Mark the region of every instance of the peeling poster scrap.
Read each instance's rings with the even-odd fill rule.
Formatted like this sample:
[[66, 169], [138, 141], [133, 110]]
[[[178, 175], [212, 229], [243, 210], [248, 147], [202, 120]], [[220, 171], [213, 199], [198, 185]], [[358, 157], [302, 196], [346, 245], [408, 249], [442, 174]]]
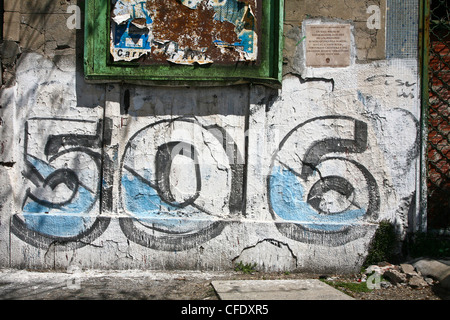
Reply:
[[260, 6], [258, 0], [112, 0], [110, 51], [114, 61], [138, 61], [145, 64], [153, 64], [170, 62], [185, 65], [218, 63], [229, 64], [247, 61], [256, 61], [258, 54], [258, 33], [256, 13]]

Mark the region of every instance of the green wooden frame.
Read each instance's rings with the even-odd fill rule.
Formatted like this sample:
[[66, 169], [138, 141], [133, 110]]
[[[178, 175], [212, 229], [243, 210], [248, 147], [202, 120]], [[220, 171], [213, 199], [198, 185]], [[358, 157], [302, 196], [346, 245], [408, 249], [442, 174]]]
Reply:
[[84, 70], [86, 79], [98, 82], [115, 82], [146, 83], [154, 85], [221, 85], [241, 83], [258, 83], [277, 86], [281, 85], [282, 69], [284, 0], [263, 0], [260, 41], [259, 45], [260, 55], [260, 63], [256, 65], [248, 64], [226, 65], [212, 64], [206, 67], [178, 65], [151, 65], [143, 66], [136, 63], [118, 64], [111, 63], [109, 54], [110, 34], [110, 21], [109, 17], [110, 7], [110, 0], [86, 0], [85, 7], [85, 37]]

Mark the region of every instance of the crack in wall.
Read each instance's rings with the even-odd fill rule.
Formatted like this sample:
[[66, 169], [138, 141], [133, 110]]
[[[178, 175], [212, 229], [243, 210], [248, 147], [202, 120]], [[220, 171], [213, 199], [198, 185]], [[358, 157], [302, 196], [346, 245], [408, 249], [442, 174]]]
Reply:
[[16, 162], [0, 162], [0, 166], [7, 167], [11, 168], [12, 167], [14, 166]]
[[255, 248], [262, 243], [268, 243], [272, 245], [281, 249], [283, 247], [287, 249], [290, 253], [295, 262], [295, 266], [297, 267], [298, 263], [298, 258], [288, 244], [272, 238], [266, 238], [268, 239], [263, 239], [258, 241], [256, 244], [248, 246], [242, 249], [239, 255], [235, 257], [231, 260], [233, 264], [234, 264], [236, 260], [240, 258], [246, 250], [249, 250]]
[[323, 82], [331, 84], [331, 91], [334, 92], [335, 86], [335, 81], [333, 78], [315, 77], [309, 77], [305, 78], [303, 77], [299, 74], [295, 72], [290, 72], [285, 75], [291, 75], [296, 77], [300, 80], [300, 84], [304, 84], [308, 82]]

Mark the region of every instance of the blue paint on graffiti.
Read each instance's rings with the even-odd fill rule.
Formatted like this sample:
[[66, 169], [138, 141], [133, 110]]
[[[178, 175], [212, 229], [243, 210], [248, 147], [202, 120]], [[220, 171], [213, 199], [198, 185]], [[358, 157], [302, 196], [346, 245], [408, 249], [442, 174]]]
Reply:
[[197, 209], [190, 207], [185, 207], [181, 209], [166, 203], [161, 198], [156, 190], [149, 183], [151, 176], [150, 170], [145, 170], [141, 177], [136, 177], [133, 173], [127, 172], [122, 175], [121, 183], [124, 190], [124, 209], [129, 212], [143, 224], [151, 226], [169, 232], [184, 233], [198, 229], [201, 224], [209, 225], [211, 222], [211, 217]]
[[86, 188], [80, 187], [77, 192], [77, 196], [73, 200], [73, 201], [67, 204], [62, 207], [57, 209], [48, 207], [37, 203], [33, 201], [28, 203], [24, 206], [23, 213], [47, 213], [51, 212], [58, 213], [69, 213], [80, 214], [88, 212], [90, 207], [95, 200], [93, 196]]
[[61, 237], [73, 237], [77, 236], [90, 227], [96, 218], [88, 216], [61, 215], [45, 214], [26, 214], [25, 212], [24, 216], [27, 227], [32, 230], [49, 235]]
[[359, 101], [365, 106], [367, 106], [367, 102], [366, 98], [362, 93], [362, 92], [358, 90], [357, 92], [358, 98]]
[[304, 191], [298, 177], [290, 170], [275, 166], [272, 171], [270, 182], [270, 198], [273, 211], [281, 218], [285, 220], [302, 223], [309, 228], [324, 231], [339, 231], [351, 224], [356, 222], [365, 215], [366, 211], [365, 209], [348, 210], [342, 213], [330, 214], [320, 214], [309, 205], [304, 199]]
[[39, 159], [29, 155], [27, 155], [27, 161], [36, 168], [36, 169], [44, 178], [48, 176], [55, 171], [55, 169], [47, 163]]
[[[156, 190], [142, 180], [129, 173], [122, 175], [122, 183], [125, 193], [125, 208], [129, 211], [133, 213], [138, 217], [148, 217], [150, 213], [160, 212], [163, 206], [164, 208], [175, 211], [177, 208], [169, 205], [162, 201]], [[150, 181], [151, 173], [146, 170], [143, 176], [144, 180]]]
[[[88, 213], [91, 206], [96, 200], [95, 196], [92, 193], [82, 186], [79, 186], [76, 195], [72, 201], [58, 208], [52, 208], [38, 203], [33, 201], [28, 202], [24, 207], [23, 210], [24, 213], [67, 213], [77, 214]], [[27, 159], [45, 179], [56, 170], [53, 167], [41, 160], [31, 156], [27, 156]]]

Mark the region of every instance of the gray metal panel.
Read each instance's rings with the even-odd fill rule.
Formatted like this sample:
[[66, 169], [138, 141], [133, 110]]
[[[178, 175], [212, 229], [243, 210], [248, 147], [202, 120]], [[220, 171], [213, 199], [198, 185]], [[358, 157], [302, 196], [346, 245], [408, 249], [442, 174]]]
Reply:
[[411, 58], [413, 59], [418, 57], [418, 41], [419, 19], [419, 0], [406, 0], [402, 1], [396, 0], [387, 0], [387, 8], [386, 43], [386, 55], [387, 59], [400, 58]]

